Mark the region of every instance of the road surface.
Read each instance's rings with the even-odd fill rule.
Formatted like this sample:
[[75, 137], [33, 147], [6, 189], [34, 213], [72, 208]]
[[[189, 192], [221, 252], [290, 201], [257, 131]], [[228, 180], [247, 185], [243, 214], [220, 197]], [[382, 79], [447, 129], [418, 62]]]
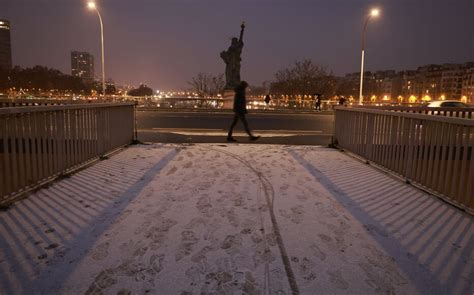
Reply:
[[[226, 141], [227, 131], [232, 121], [233, 113], [229, 112], [183, 112], [173, 111], [169, 112], [155, 111], [137, 111], [137, 119], [139, 135], [139, 140], [146, 142], [179, 143], [217, 143]], [[256, 135], [261, 136], [257, 143], [282, 144], [328, 145], [331, 141], [334, 127], [334, 116], [330, 113], [278, 113], [272, 112], [266, 113], [261, 112], [257, 113], [249, 113], [247, 117], [250, 127]], [[244, 131], [242, 125], [239, 121], [234, 132], [234, 136], [239, 142], [246, 143], [250, 141]]]

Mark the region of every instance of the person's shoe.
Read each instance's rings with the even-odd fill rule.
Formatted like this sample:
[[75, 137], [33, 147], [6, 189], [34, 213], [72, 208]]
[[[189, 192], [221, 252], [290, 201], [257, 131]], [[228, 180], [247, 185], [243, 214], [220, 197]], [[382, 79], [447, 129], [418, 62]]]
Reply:
[[260, 138], [260, 136], [250, 136], [250, 140], [253, 141], [254, 141]]
[[237, 142], [237, 140], [230, 136], [228, 138], [227, 136], [227, 141], [230, 142]]

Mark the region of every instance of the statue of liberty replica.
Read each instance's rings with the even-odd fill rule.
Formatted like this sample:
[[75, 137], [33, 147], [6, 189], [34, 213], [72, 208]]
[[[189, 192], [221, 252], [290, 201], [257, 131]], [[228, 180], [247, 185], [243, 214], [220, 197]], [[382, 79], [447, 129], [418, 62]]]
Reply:
[[241, 81], [240, 77], [241, 59], [241, 55], [244, 44], [243, 41], [243, 37], [245, 26], [244, 21], [241, 26], [240, 38], [232, 38], [231, 44], [227, 51], [222, 51], [220, 54], [226, 65], [225, 75], [226, 79], [225, 90], [233, 90]]

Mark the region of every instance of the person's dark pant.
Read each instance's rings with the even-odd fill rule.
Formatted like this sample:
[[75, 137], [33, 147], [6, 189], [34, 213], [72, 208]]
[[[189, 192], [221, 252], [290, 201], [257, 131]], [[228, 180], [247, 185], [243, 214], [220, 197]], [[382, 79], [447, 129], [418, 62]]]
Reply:
[[233, 129], [237, 123], [239, 119], [241, 120], [244, 126], [245, 130], [249, 136], [252, 136], [252, 134], [250, 130], [244, 113], [235, 113], [234, 116], [233, 121], [230, 128], [228, 133], [228, 137], [232, 137]]

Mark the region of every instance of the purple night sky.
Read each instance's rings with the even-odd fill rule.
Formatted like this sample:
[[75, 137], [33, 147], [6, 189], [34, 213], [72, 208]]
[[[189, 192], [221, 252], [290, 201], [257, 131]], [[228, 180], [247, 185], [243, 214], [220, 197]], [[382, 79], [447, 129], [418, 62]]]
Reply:
[[[272, 80], [276, 71], [299, 59], [308, 58], [331, 69], [337, 75], [358, 71], [360, 66], [360, 37], [365, 14], [375, 5], [382, 10], [381, 17], [371, 22], [367, 32], [366, 70], [413, 69], [418, 66], [433, 63], [460, 63], [474, 60], [474, 0], [381, 0], [377, 1], [355, 0], [129, 0], [96, 0], [105, 24], [106, 60], [107, 78], [111, 78], [119, 84], [132, 84], [145, 83], [156, 89], [168, 90], [188, 87], [187, 83], [197, 72], [224, 73], [224, 64], [219, 55], [220, 51], [227, 49], [230, 43], [230, 38], [239, 34], [241, 21], [245, 20], [247, 25], [244, 41], [242, 77], [255, 86], [266, 80]], [[70, 50], [89, 51], [95, 55], [96, 76], [100, 74], [100, 34], [97, 14], [87, 9], [86, 0], [0, 0], [0, 17], [10, 20], [12, 24], [13, 64], [25, 67], [41, 65], [59, 69], [70, 74]]]

